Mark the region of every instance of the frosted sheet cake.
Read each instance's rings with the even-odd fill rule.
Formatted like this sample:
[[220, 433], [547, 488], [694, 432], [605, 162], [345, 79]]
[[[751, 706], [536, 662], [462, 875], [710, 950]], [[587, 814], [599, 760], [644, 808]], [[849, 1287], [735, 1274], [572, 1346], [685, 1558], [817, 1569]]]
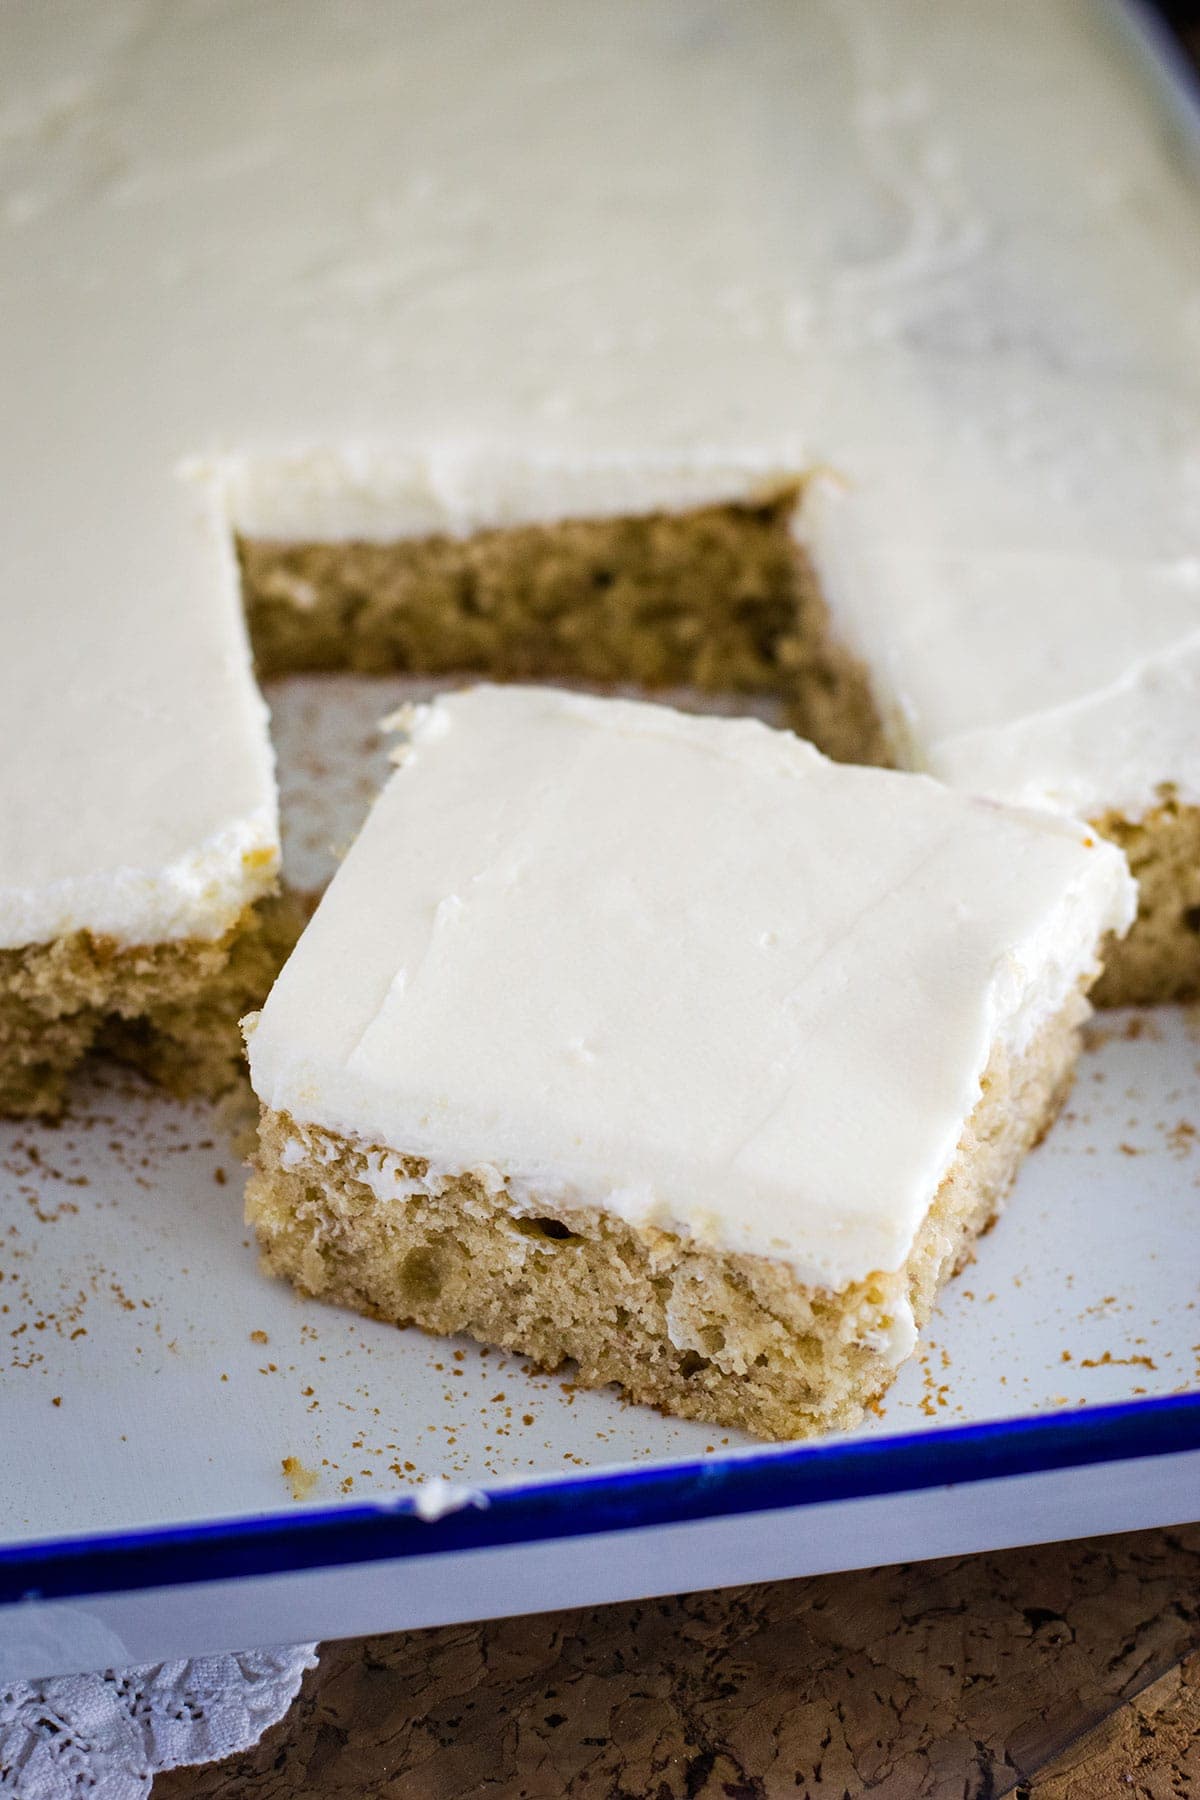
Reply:
[[832, 764], [804, 741], [751, 720], [701, 719], [649, 704], [517, 687], [477, 688], [412, 711], [403, 757], [248, 1035], [251, 1078], [264, 1112], [247, 1205], [269, 1268], [310, 1292], [385, 1318], [503, 1345], [682, 1414], [783, 1438], [853, 1421], [911, 1351], [938, 1289], [997, 1211], [1024, 1152], [1049, 1125], [1069, 1081], [1103, 938], [1129, 926], [1135, 893], [1121, 853], [1082, 825], [959, 795], [924, 777]]
[[1146, 915], [1106, 975], [1108, 997], [1191, 991], [1200, 976], [1200, 752], [1194, 727], [1200, 659], [1200, 321], [1197, 181], [1166, 104], [1127, 49], [1117, 9], [1066, 0], [832, 0], [825, 5], [707, 0], [408, 5], [292, 0], [215, 8], [198, 0], [8, 7], [0, 24], [0, 484], [9, 501], [0, 542], [0, 756], [9, 774], [0, 822], [0, 1106], [50, 1106], [86, 1044], [115, 1036], [179, 1067], [229, 1069], [230, 985], [261, 992], [264, 974], [230, 975], [232, 946], [249, 946], [278, 853], [268, 736], [246, 662], [241, 596], [263, 670], [339, 663], [769, 690], [819, 743], [857, 760], [884, 756], [982, 793], [1082, 814], [1130, 849]]

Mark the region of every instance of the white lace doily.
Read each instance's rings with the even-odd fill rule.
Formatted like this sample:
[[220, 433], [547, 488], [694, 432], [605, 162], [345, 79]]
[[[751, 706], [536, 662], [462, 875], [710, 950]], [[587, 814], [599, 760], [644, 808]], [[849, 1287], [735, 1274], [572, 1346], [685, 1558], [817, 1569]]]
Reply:
[[305, 1670], [316, 1665], [314, 1644], [178, 1661], [132, 1670], [0, 1685], [0, 1797], [19, 1800], [145, 1800], [157, 1771], [216, 1760], [251, 1747], [292, 1706]]

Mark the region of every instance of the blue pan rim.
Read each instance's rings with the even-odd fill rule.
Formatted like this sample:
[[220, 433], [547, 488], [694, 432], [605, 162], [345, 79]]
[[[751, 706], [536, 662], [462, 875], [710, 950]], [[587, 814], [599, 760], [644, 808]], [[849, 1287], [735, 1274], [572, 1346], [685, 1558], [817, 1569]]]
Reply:
[[703, 1458], [450, 1490], [440, 1516], [426, 1516], [417, 1489], [356, 1503], [232, 1517], [201, 1523], [25, 1542], [0, 1548], [0, 1606], [363, 1565], [392, 1560], [519, 1546], [895, 1495], [1200, 1451], [1200, 1391], [906, 1434], [768, 1447]]

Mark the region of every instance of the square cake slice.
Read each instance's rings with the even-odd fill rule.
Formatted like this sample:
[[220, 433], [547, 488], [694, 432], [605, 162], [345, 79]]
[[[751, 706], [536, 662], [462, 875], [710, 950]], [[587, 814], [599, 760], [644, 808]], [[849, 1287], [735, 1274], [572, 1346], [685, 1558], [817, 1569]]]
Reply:
[[180, 1090], [215, 1094], [241, 1080], [244, 1065], [238, 1018], [265, 995], [294, 932], [289, 904], [275, 898], [280, 860], [277, 798], [266, 708], [253, 677], [232, 549], [201, 511], [182, 509], [182, 521], [163, 521], [148, 503], [159, 553], [117, 597], [90, 581], [86, 532], [55, 533], [14, 507], [12, 517], [40, 543], [66, 538], [77, 556], [64, 583], [19, 582], [0, 621], [0, 763], [6, 778], [0, 813], [0, 1114], [55, 1113], [63, 1106], [72, 1069], [94, 1048], [116, 1054]]
[[1084, 826], [963, 796], [923, 776], [834, 765], [803, 740], [752, 721], [686, 716], [661, 706], [539, 689], [478, 687], [408, 713], [402, 761], [248, 1034], [252, 1080], [264, 1112], [247, 1208], [269, 1268], [309, 1292], [386, 1319], [502, 1345], [677, 1413], [780, 1438], [853, 1422], [910, 1353], [942, 1281], [961, 1264], [1064, 1095], [1105, 936], [1128, 929], [1135, 892], [1121, 853]]

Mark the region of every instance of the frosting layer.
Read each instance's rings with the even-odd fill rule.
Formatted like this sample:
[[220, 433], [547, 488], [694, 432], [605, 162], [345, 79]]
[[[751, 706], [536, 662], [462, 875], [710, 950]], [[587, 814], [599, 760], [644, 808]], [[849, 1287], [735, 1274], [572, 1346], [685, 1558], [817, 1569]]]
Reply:
[[954, 1152], [996, 1040], [1021, 1048], [1094, 966], [1100, 934], [1129, 925], [1134, 889], [1119, 852], [1076, 824], [964, 797], [922, 777], [833, 765], [802, 741], [753, 721], [691, 717], [657, 706], [535, 689], [481, 687], [414, 710], [402, 765], [383, 792], [249, 1036], [252, 1081], [263, 1105], [385, 1150], [428, 1158], [434, 1173], [482, 1167], [489, 1183], [507, 1182], [518, 1205], [568, 1199], [683, 1231], [702, 1241], [792, 1262], [803, 1278], [833, 1286], [900, 1265]]
[[0, 543], [0, 760], [12, 776], [0, 822], [0, 945], [88, 926], [124, 941], [219, 931], [275, 852], [269, 753], [238, 624], [228, 534], [376, 537], [703, 502], [768, 491], [789, 473], [822, 467], [801, 524], [844, 634], [867, 662], [905, 758], [967, 785], [1084, 810], [1145, 810], [1163, 779], [1199, 802], [1197, 546], [1200, 541], [1200, 205], [1186, 133], [1124, 39], [1116, 8], [1083, 0], [759, 0], [638, 0], [478, 3], [294, 0], [67, 0], [5, 7], [0, 25], [0, 486], [7, 503]]

